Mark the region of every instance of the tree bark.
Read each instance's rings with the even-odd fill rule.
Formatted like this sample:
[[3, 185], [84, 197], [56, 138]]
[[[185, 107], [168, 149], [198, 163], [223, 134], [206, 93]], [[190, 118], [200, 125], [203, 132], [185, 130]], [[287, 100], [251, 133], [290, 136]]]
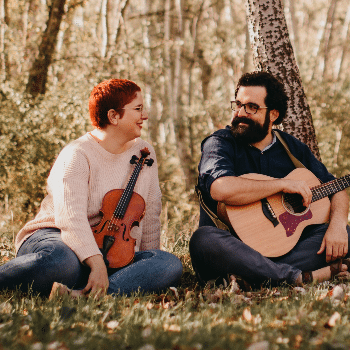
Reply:
[[342, 51], [340, 59], [336, 76], [338, 82], [342, 80], [343, 80], [341, 76], [343, 74], [344, 70], [344, 63], [349, 49], [348, 48], [350, 44], [350, 6], [349, 4], [347, 11], [345, 19], [341, 36], [343, 42], [342, 47]]
[[129, 4], [129, 0], [119, 0], [118, 12], [116, 20], [116, 26], [114, 36], [115, 38], [114, 43], [115, 41], [115, 46], [117, 46], [120, 40], [121, 36], [121, 28], [123, 23], [123, 19], [125, 15], [125, 13], [127, 9]]
[[334, 23], [334, 18], [337, 5], [337, 4], [339, 0], [332, 0], [328, 10], [325, 30], [322, 44], [322, 56], [323, 60], [322, 65], [322, 72], [323, 80], [327, 79], [329, 74], [329, 57], [330, 51], [332, 47], [332, 42]]
[[288, 109], [283, 125], [285, 131], [293, 135], [309, 146], [309, 147], [319, 160], [320, 156], [311, 114], [309, 106], [303, 89], [300, 75], [289, 36], [282, 5], [280, 0], [246, 0], [247, 15], [251, 41], [254, 54], [255, 65], [258, 70], [269, 71], [283, 82], [289, 98]]
[[297, 17], [295, 13], [295, 0], [288, 0], [288, 11], [290, 18], [290, 23], [291, 31], [292, 35], [291, 40], [295, 49], [296, 62], [297, 61], [298, 63], [298, 55], [300, 51], [299, 29], [298, 24]]
[[30, 70], [28, 82], [25, 91], [35, 97], [40, 94], [45, 94], [48, 75], [48, 70], [51, 64], [55, 52], [60, 25], [63, 17], [65, 13], [64, 8], [66, 0], [53, 0], [50, 8], [48, 21], [47, 22], [47, 26], [43, 34], [39, 49], [39, 53]]
[[5, 42], [5, 35], [7, 28], [9, 24], [8, 9], [8, 4], [7, 0], [1, 0], [0, 3], [0, 81], [5, 81], [7, 77], [8, 61]]
[[107, 50], [108, 38], [109, 31], [108, 28], [108, 10], [107, 12], [108, 4], [108, 0], [102, 0], [101, 7], [101, 29], [102, 35], [101, 50], [100, 52], [101, 58], [105, 58]]

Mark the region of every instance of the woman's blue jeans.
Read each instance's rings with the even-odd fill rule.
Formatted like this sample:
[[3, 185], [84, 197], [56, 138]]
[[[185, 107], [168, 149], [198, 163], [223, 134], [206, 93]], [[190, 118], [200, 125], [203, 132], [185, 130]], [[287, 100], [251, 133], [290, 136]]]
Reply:
[[[277, 285], [283, 282], [293, 284], [302, 271], [313, 271], [329, 265], [326, 261], [326, 255], [325, 251], [321, 254], [317, 254], [320, 247], [327, 228], [326, 224], [320, 225], [312, 225], [305, 228], [298, 242], [290, 252], [280, 257], [274, 258], [266, 258], [234, 236], [229, 232], [210, 226], [203, 226], [196, 230], [191, 238], [189, 248], [193, 267], [200, 282], [204, 283], [210, 280], [226, 278], [228, 274], [232, 274], [240, 276], [254, 287], [260, 287], [261, 284], [266, 283], [273, 285]], [[349, 248], [350, 246], [350, 229], [347, 225], [347, 229], [349, 240]], [[345, 257], [349, 257], [350, 251]]]
[[[33, 292], [38, 292], [43, 296], [48, 296], [55, 281], [75, 289], [82, 289], [87, 284], [90, 268], [82, 264], [72, 250], [62, 241], [59, 228], [46, 228], [38, 230], [24, 242], [17, 253], [17, 257], [0, 267], [0, 290], [8, 289], [13, 291], [17, 288], [27, 292], [30, 288]], [[172, 286], [176, 286], [182, 276], [182, 264], [176, 256], [167, 252], [158, 250], [136, 252], [134, 262], [122, 269], [109, 269], [109, 283], [108, 294], [130, 294], [139, 290], [143, 292], [157, 292]]]

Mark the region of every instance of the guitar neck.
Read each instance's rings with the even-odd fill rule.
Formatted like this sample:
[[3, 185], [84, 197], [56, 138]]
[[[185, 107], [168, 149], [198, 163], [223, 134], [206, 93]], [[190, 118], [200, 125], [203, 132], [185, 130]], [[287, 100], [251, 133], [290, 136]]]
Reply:
[[311, 187], [312, 195], [312, 202], [314, 202], [330, 195], [341, 191], [348, 187], [350, 187], [350, 174], [349, 174], [337, 179], [333, 180], [324, 184], [321, 184], [312, 188]]

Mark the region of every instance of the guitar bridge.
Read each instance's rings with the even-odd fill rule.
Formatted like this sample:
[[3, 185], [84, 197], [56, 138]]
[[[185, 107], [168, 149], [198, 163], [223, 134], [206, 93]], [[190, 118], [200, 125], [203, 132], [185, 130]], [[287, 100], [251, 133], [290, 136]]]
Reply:
[[261, 199], [263, 213], [265, 216], [274, 226], [275, 228], [279, 223], [279, 222], [275, 213], [269, 202], [268, 202], [266, 198], [262, 198], [264, 199]]

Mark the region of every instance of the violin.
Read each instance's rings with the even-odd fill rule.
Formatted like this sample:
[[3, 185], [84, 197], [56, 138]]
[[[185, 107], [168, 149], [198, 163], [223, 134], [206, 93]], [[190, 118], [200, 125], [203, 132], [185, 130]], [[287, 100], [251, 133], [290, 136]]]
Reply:
[[96, 224], [91, 226], [94, 237], [99, 248], [103, 256], [106, 266], [110, 268], [118, 268], [126, 266], [133, 261], [134, 257], [136, 240], [130, 236], [130, 231], [134, 226], [138, 226], [145, 214], [145, 201], [141, 196], [133, 191], [138, 177], [144, 165], [152, 166], [154, 160], [150, 158], [146, 159], [150, 153], [146, 147], [140, 151], [142, 156], [139, 158], [134, 154], [129, 162], [136, 165], [125, 189], [114, 189], [106, 193], [103, 199], [100, 211], [101, 221]]

